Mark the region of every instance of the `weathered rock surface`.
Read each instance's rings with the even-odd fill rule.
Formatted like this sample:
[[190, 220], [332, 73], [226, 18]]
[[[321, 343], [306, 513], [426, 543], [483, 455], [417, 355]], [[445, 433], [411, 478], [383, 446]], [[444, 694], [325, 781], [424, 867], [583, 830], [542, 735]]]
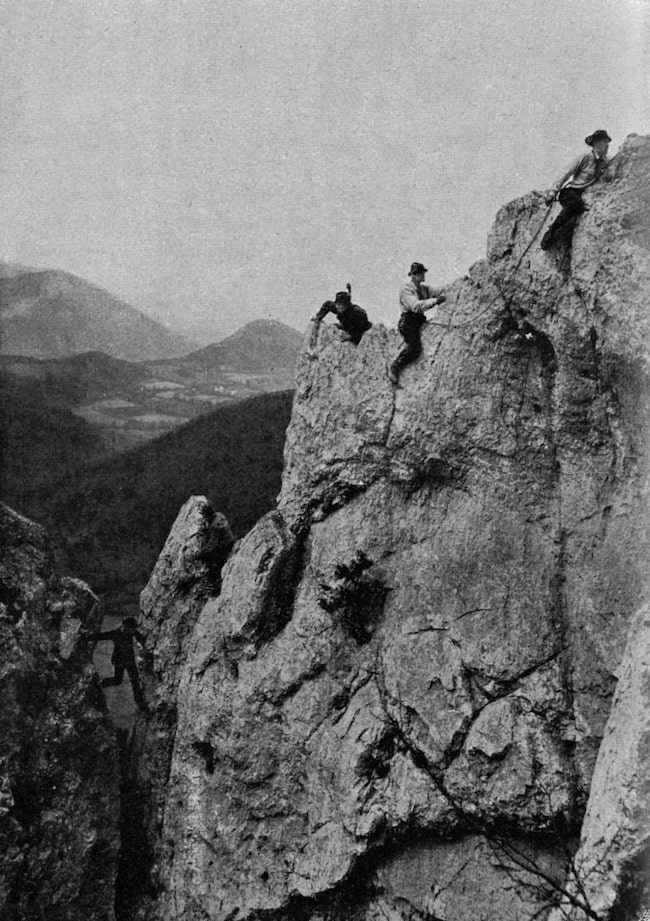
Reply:
[[136, 917], [146, 913], [157, 894], [163, 811], [177, 721], [176, 704], [179, 670], [186, 655], [186, 646], [197, 619], [208, 598], [218, 595], [221, 584], [221, 569], [233, 545], [233, 537], [225, 516], [214, 512], [205, 497], [195, 495], [187, 501], [179, 513], [147, 585], [141, 595], [140, 629], [146, 638], [147, 663], [143, 681], [144, 694], [148, 707], [148, 715], [139, 717], [129, 744], [128, 763], [123, 791], [128, 817], [123, 829], [123, 846], [120, 879], [120, 904], [123, 917]]
[[[355, 349], [330, 328], [321, 330], [317, 347], [302, 354], [279, 508], [257, 524], [225, 567], [221, 596], [205, 605], [190, 638], [178, 688], [178, 725], [166, 799], [157, 916], [162, 919], [425, 919], [499, 921], [544, 917], [558, 899], [572, 861], [631, 618], [647, 599], [648, 513], [648, 338], [650, 331], [650, 138], [631, 137], [616, 158], [615, 180], [588, 192], [589, 208], [575, 234], [572, 255], [541, 252], [534, 238], [546, 213], [543, 197], [535, 192], [502, 208], [489, 239], [488, 258], [449, 288], [447, 304], [424, 332], [424, 355], [404, 374], [398, 391], [387, 382], [386, 363], [398, 347], [398, 335], [375, 326]], [[616, 898], [626, 867], [613, 864], [609, 881]]]
[[604, 738], [598, 755], [574, 870], [568, 881], [569, 896], [563, 900], [562, 906], [553, 915], [553, 921], [580, 921], [586, 914], [582, 907], [586, 905], [601, 918], [609, 917], [612, 909], [614, 918], [637, 918], [650, 904], [650, 608], [644, 607], [630, 624], [628, 644], [619, 671], [619, 679]]
[[119, 841], [119, 767], [115, 739], [100, 708], [101, 697], [87, 642], [80, 635], [81, 628], [98, 629], [100, 617], [95, 597], [84, 583], [55, 575], [48, 541], [41, 527], [0, 505], [0, 738], [0, 916], [7, 921], [30, 921], [46, 917], [50, 921], [112, 921]]

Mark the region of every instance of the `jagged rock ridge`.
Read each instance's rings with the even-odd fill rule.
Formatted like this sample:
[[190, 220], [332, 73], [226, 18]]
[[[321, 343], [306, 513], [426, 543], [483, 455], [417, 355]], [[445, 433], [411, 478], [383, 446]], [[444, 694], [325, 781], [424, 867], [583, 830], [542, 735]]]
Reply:
[[166, 790], [176, 729], [176, 703], [179, 675], [193, 627], [207, 599], [220, 593], [222, 567], [233, 545], [233, 536], [225, 517], [215, 512], [204, 497], [192, 497], [181, 509], [141, 598], [141, 629], [145, 632], [148, 663], [144, 678], [144, 691], [149, 707], [147, 717], [140, 717], [130, 744], [128, 778], [125, 787], [131, 804], [129, 825], [131, 832], [128, 842], [123, 842], [120, 883], [122, 889], [120, 901], [125, 917], [132, 917], [136, 911], [147, 913], [161, 886], [159, 857]]
[[[572, 254], [528, 248], [546, 213], [543, 197], [535, 192], [502, 208], [491, 233], [487, 259], [450, 287], [444, 311], [424, 334], [424, 354], [395, 392], [386, 378], [386, 362], [397, 347], [397, 335], [375, 326], [356, 349], [331, 329], [321, 330], [317, 347], [302, 354], [279, 508], [261, 520], [225, 567], [221, 594], [203, 607], [190, 640], [178, 690], [178, 720], [157, 869], [161, 891], [150, 915], [162, 919], [326, 918], [512, 921], [545, 917], [568, 883], [628, 628], [647, 597], [648, 296], [650, 292], [650, 138], [631, 137], [616, 158], [614, 182], [589, 191], [590, 208], [576, 232]], [[596, 903], [604, 886], [630, 919], [641, 896], [625, 894], [625, 875], [641, 839], [627, 834], [616, 870], [605, 872], [601, 861], [578, 896]]]

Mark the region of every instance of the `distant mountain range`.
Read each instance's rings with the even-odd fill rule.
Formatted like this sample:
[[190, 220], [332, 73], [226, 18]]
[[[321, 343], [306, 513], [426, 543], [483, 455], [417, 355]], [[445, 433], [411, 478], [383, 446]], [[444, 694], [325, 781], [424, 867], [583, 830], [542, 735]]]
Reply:
[[192, 343], [106, 291], [74, 275], [55, 270], [33, 270], [22, 266], [4, 263], [0, 269], [0, 351], [4, 354], [24, 355], [42, 358], [60, 358], [86, 351], [100, 350], [114, 357], [132, 361], [182, 355], [191, 350]]
[[256, 320], [221, 341], [196, 350], [195, 341], [85, 280], [63, 271], [34, 269], [15, 263], [0, 262], [0, 354], [46, 359], [58, 359], [85, 352], [101, 351], [112, 357], [130, 361], [147, 361], [187, 356], [198, 366], [214, 365], [222, 370], [272, 372], [294, 366], [302, 340], [301, 334], [290, 326], [273, 320]]
[[224, 371], [249, 371], [270, 373], [294, 368], [302, 345], [303, 337], [298, 331], [287, 325], [275, 320], [257, 320], [249, 323], [222, 341], [209, 345], [186, 356], [183, 361], [202, 367], [211, 367]]
[[0, 263], [0, 311], [2, 323], [2, 347], [0, 351], [0, 496], [9, 504], [48, 525], [54, 537], [61, 562], [67, 571], [85, 577], [116, 604], [135, 603], [180, 506], [191, 493], [205, 493], [229, 518], [236, 533], [241, 535], [271, 506], [279, 489], [285, 430], [290, 417], [294, 372], [303, 337], [294, 329], [274, 320], [255, 320], [222, 341], [193, 352], [187, 342], [101, 289], [63, 272], [42, 271]]

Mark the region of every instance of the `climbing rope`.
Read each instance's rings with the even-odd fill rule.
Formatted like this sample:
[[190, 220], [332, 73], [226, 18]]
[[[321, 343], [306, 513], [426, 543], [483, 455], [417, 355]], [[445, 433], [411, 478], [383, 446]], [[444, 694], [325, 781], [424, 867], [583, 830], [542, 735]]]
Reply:
[[[468, 320], [461, 323], [454, 324], [435, 321], [427, 321], [430, 325], [442, 327], [449, 330], [463, 328], [471, 325], [479, 321], [492, 307], [501, 297], [508, 307], [509, 302], [498, 284], [495, 282], [498, 292], [485, 308]], [[537, 229], [520, 256], [510, 277], [514, 278], [528, 252], [538, 237], [554, 204], [553, 199], [548, 206], [542, 220]]]

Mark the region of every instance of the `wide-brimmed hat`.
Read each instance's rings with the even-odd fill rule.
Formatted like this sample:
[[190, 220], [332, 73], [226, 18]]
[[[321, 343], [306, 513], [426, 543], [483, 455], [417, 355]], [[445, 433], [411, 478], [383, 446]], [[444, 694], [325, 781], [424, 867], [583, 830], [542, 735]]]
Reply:
[[604, 140], [610, 143], [612, 139], [604, 129], [598, 129], [592, 134], [585, 138], [585, 143], [589, 146], [593, 146], [596, 142], [600, 140]]
[[429, 271], [423, 264], [418, 262], [412, 263], [408, 274], [411, 276], [416, 274], [425, 273]]

